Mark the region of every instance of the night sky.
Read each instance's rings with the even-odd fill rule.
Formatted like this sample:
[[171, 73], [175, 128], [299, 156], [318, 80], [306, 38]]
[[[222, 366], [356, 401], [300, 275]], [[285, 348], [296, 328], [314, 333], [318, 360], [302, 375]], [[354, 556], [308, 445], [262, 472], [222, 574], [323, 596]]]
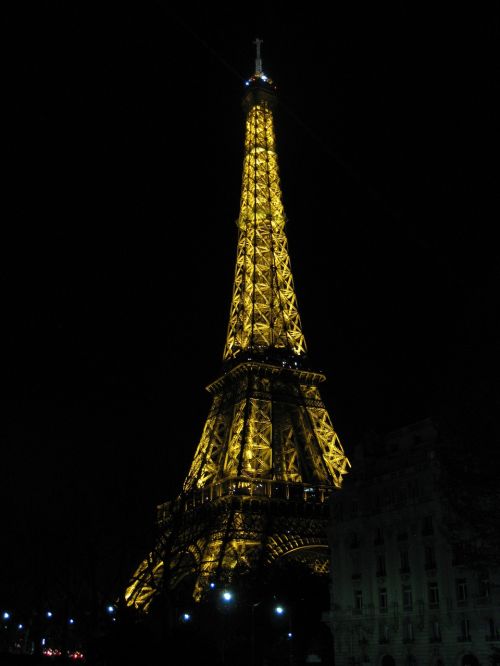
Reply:
[[491, 421], [498, 419], [498, 241], [493, 239], [498, 220], [499, 90], [498, 7], [440, 10], [411, 7], [332, 9], [333, 16], [290, 9], [289, 3], [249, 5], [247, 19], [218, 8], [186, 4], [176, 12], [163, 3], [39, 3], [17, 7], [4, 23], [8, 36], [4, 86], [6, 173], [1, 239], [2, 299], [1, 442], [2, 462], [0, 602], [13, 607], [41, 607], [70, 589], [76, 608], [81, 588], [93, 579], [105, 598], [118, 589], [153, 539], [155, 505], [179, 492], [211, 404], [204, 387], [220, 373], [232, 287], [243, 152], [244, 118], [241, 106], [244, 79], [253, 73], [254, 37], [263, 37], [263, 70], [276, 81], [280, 103], [276, 116], [277, 141], [292, 269], [312, 367], [327, 374], [321, 392], [347, 452], [366, 432], [391, 430], [428, 417], [467, 420], [469, 430], [480, 433], [472, 443], [497, 456]]

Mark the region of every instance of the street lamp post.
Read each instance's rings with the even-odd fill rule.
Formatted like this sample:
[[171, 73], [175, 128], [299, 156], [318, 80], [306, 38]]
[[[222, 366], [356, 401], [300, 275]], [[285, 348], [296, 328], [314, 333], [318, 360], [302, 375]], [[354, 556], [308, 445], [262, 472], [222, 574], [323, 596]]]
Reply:
[[[247, 605], [250, 609], [250, 666], [260, 666], [262, 654], [257, 648], [258, 643], [257, 640], [256, 609], [264, 600], [262, 599], [258, 601], [249, 603], [240, 600], [240, 604]], [[226, 638], [227, 620], [226, 616], [230, 608], [236, 601], [234, 594], [228, 590], [223, 590], [220, 594], [219, 598], [220, 602], [219, 608], [222, 612], [221, 663], [226, 664]], [[282, 628], [279, 633], [282, 637], [279, 641], [289, 642], [288, 651], [288, 659], [290, 666], [293, 664], [292, 631], [292, 623], [290, 609], [280, 604], [275, 604], [272, 608], [272, 613], [277, 616], [283, 618], [286, 622], [288, 629], [286, 636], [282, 633], [283, 629], [283, 625], [279, 623]]]
[[[225, 608], [223, 608], [223, 628], [222, 635], [221, 656], [222, 664], [225, 664], [225, 656], [226, 646], [225, 642], [226, 624], [226, 615]], [[228, 606], [233, 600], [233, 593], [227, 590], [222, 592], [221, 596], [224, 606]]]
[[287, 631], [286, 641], [288, 641], [288, 658], [290, 666], [292, 666], [293, 662], [293, 642], [292, 622], [290, 608], [286, 608], [281, 605], [277, 605], [274, 609], [275, 614], [279, 616], [286, 616], [287, 620], [288, 632]]
[[255, 608], [261, 603], [260, 601], [251, 604], [251, 666], [255, 666]]

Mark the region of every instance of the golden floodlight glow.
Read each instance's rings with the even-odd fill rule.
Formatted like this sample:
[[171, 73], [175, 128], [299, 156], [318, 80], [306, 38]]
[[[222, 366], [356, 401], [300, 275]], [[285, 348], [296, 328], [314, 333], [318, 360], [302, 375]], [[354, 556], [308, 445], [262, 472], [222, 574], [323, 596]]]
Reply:
[[180, 497], [159, 507], [158, 522], [161, 538], [136, 571], [124, 596], [126, 604], [147, 613], [155, 596], [189, 579], [194, 598], [199, 599], [216, 582], [230, 583], [234, 577], [284, 557], [293, 558], [317, 572], [328, 573], [329, 559], [326, 531], [329, 519], [328, 498], [340, 485], [350, 466], [317, 387], [326, 377], [306, 368], [306, 342], [301, 328], [288, 251], [273, 124], [274, 91], [269, 80], [256, 65], [256, 73], [248, 83], [245, 148], [235, 276], [221, 376], [207, 388], [214, 399]]
[[238, 221], [239, 234], [233, 294], [224, 357], [226, 361], [247, 350], [276, 349], [286, 350], [298, 356], [306, 354], [306, 343], [302, 332], [295, 294], [285, 231], [285, 218], [281, 195], [272, 112], [269, 102], [261, 101], [250, 108], [246, 122], [245, 156], [244, 161], [240, 213]]

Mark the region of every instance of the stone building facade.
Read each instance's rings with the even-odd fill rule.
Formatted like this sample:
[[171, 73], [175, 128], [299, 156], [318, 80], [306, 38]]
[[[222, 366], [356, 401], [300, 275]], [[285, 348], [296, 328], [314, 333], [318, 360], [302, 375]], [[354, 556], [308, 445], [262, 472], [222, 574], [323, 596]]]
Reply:
[[359, 446], [351, 458], [353, 468], [341, 491], [332, 497], [332, 524], [330, 534], [332, 557], [331, 603], [330, 620], [335, 646], [335, 666], [370, 664], [374, 666], [486, 666], [495, 663], [493, 655], [500, 650], [499, 620], [500, 600], [500, 571], [495, 567], [482, 565], [470, 558], [470, 534], [450, 508], [439, 460], [439, 436], [431, 420], [424, 420]]

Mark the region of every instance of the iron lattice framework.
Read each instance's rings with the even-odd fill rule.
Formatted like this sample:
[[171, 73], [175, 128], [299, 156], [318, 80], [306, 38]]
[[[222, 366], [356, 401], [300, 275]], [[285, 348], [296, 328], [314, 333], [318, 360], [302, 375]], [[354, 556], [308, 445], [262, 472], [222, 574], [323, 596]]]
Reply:
[[195, 574], [194, 596], [199, 599], [211, 581], [228, 581], [235, 575], [269, 565], [284, 556], [293, 556], [319, 571], [327, 569], [328, 555], [326, 528], [328, 520], [327, 497], [340, 486], [349, 465], [317, 387], [325, 376], [304, 368], [306, 345], [299, 317], [288, 252], [273, 125], [274, 87], [258, 65], [244, 100], [246, 111], [246, 132], [236, 269], [225, 351], [223, 375], [207, 388], [213, 396], [212, 406], [181, 494], [175, 501], [160, 506], [158, 522], [160, 534], [156, 547], [138, 568], [125, 595], [128, 604], [147, 611], [154, 596], [167, 586], [171, 588], [187, 575]]
[[272, 113], [270, 101], [262, 99], [249, 107], [246, 123], [245, 153], [240, 214], [238, 221], [239, 233], [236, 267], [232, 302], [224, 357], [226, 361], [234, 358], [243, 351], [255, 351], [271, 349], [280, 349], [299, 356], [306, 354], [306, 343], [302, 332], [295, 294], [285, 231], [285, 217], [282, 203]]

